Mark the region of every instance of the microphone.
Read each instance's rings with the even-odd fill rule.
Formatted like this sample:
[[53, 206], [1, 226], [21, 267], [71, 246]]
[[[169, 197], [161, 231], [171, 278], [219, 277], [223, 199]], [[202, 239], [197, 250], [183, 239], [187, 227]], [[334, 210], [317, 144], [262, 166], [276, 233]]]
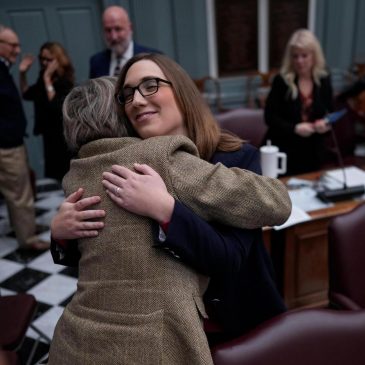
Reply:
[[342, 117], [346, 113], [343, 109], [338, 112], [330, 113], [327, 118], [327, 122], [330, 127], [331, 136], [333, 141], [338, 164], [342, 172], [343, 176], [343, 187], [338, 189], [325, 189], [317, 192], [317, 197], [325, 202], [333, 201], [332, 202], [350, 199], [357, 196], [363, 195], [365, 191], [364, 185], [360, 185], [349, 187], [347, 183], [347, 179], [345, 167], [342, 154], [340, 150], [337, 138], [334, 130], [332, 124]]

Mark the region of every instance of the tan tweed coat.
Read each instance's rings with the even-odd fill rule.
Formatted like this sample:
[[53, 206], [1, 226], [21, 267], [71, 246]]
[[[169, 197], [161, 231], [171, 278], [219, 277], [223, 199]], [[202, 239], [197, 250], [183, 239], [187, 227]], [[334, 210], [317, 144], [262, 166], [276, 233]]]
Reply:
[[[202, 299], [209, 280], [153, 246], [150, 220], [133, 214], [119, 208], [107, 197], [101, 184], [102, 172], [109, 170], [112, 164], [121, 164], [131, 169], [134, 162], [149, 164], [162, 176], [170, 193], [176, 198], [181, 200], [204, 218], [210, 220], [214, 219], [243, 227], [252, 226], [251, 220], [260, 220], [260, 216], [253, 216], [246, 213], [245, 202], [250, 200], [247, 190], [241, 187], [255, 175], [240, 169], [233, 171], [221, 165], [212, 165], [193, 156], [197, 151], [192, 142], [184, 136], [156, 137], [141, 141], [135, 138], [107, 139], [91, 142], [81, 149], [79, 159], [72, 161], [70, 172], [66, 176], [63, 181], [66, 196], [81, 186], [85, 188], [85, 196], [102, 195], [102, 202], [97, 208], [106, 209], [105, 227], [96, 238], [78, 240], [81, 256], [79, 267], [79, 278], [77, 291], [58, 322], [50, 350], [49, 364], [69, 365], [110, 364], [164, 364], [168, 365], [189, 364], [212, 364], [210, 352], [202, 326], [202, 317], [206, 316]], [[269, 187], [263, 185], [263, 194], [271, 194]]]

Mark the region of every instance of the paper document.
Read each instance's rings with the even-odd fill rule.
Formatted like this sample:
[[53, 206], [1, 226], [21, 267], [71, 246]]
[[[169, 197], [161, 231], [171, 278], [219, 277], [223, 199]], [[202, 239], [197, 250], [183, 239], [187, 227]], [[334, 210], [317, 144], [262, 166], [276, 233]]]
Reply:
[[[345, 168], [346, 180], [347, 186], [349, 187], [361, 185], [365, 185], [365, 171], [362, 170], [357, 167], [353, 166], [350, 166]], [[344, 181], [344, 173], [343, 169], [338, 169], [330, 171], [329, 171], [324, 174], [325, 177], [330, 179], [338, 183], [343, 185]]]
[[289, 191], [289, 195], [293, 205], [294, 205], [306, 212], [311, 211], [322, 209], [327, 207], [333, 205], [332, 203], [324, 202], [320, 200], [317, 196], [317, 192], [313, 188], [307, 187]]
[[283, 229], [293, 225], [307, 221], [309, 221], [311, 218], [307, 213], [300, 208], [294, 205], [293, 204], [291, 214], [288, 219], [285, 223], [279, 226], [276, 226], [272, 227], [276, 230], [278, 230]]

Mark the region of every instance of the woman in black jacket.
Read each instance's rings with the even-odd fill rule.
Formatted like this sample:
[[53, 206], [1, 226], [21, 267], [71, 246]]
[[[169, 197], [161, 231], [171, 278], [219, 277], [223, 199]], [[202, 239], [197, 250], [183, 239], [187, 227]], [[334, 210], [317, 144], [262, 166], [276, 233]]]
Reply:
[[324, 136], [330, 129], [325, 117], [333, 108], [333, 94], [330, 76], [326, 68], [325, 61], [321, 47], [313, 33], [305, 29], [300, 29], [293, 34], [288, 42], [280, 72], [274, 79], [265, 107], [265, 119], [269, 129], [266, 137], [283, 152], [287, 153], [287, 175], [293, 175], [313, 171], [319, 168], [325, 157]]
[[23, 59], [19, 66], [21, 91], [24, 99], [34, 102], [35, 121], [34, 126], [34, 135], [43, 135], [43, 144], [45, 164], [45, 176], [51, 178], [61, 181], [64, 175], [69, 170], [70, 154], [67, 149], [63, 134], [62, 115], [62, 105], [65, 98], [74, 85], [74, 68], [66, 51], [59, 43], [53, 42], [48, 42], [42, 45], [39, 55], [40, 69], [39, 76], [36, 83], [29, 87], [26, 78], [26, 73], [30, 68], [34, 59], [32, 55], [26, 55]]

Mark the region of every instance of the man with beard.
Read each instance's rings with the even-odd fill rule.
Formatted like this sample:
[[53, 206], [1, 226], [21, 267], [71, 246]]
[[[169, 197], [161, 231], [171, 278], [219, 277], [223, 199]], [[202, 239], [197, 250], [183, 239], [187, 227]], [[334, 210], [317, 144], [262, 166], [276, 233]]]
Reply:
[[128, 59], [137, 54], [146, 52], [149, 53], [161, 53], [160, 51], [142, 46], [134, 42], [132, 38], [133, 32], [129, 16], [125, 9], [119, 6], [111, 6], [106, 8], [103, 14], [102, 19], [105, 40], [107, 47], [109, 48], [92, 56], [90, 60], [90, 68], [89, 77], [94, 78], [104, 76], [118, 76], [121, 69]]

